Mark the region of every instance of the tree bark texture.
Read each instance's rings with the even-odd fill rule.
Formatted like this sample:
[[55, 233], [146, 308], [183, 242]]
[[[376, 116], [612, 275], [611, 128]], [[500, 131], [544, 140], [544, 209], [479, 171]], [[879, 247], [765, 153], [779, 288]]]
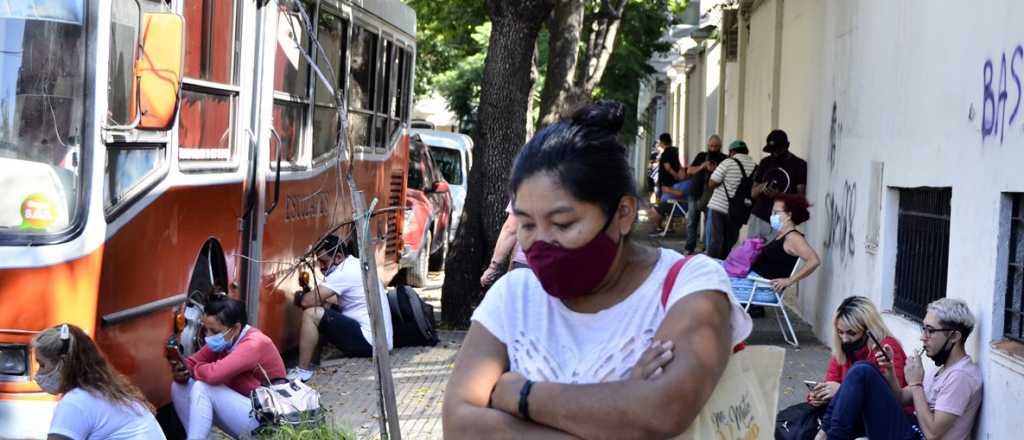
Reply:
[[585, 59], [585, 68], [578, 77], [577, 86], [583, 96], [591, 96], [594, 90], [601, 80], [615, 45], [617, 35], [623, 12], [628, 0], [603, 0], [602, 5], [597, 15], [592, 21], [592, 29], [589, 35]]
[[548, 22], [549, 38], [548, 69], [541, 96], [540, 111], [538, 121], [538, 129], [557, 121], [559, 116], [577, 105], [581, 97], [575, 87], [576, 69], [579, 58], [579, 47], [584, 15], [584, 0], [561, 0], [555, 7], [551, 18]]
[[480, 278], [489, 261], [501, 226], [506, 218], [505, 209], [509, 199], [507, 182], [515, 154], [525, 141], [528, 103], [532, 87], [531, 72], [534, 50], [539, 30], [550, 14], [555, 0], [486, 0], [486, 6], [493, 26], [481, 85], [475, 153], [477, 159], [469, 175], [468, 192], [462, 222], [452, 251], [446, 263], [445, 281], [442, 290], [442, 321], [460, 327], [467, 326], [473, 310], [482, 298]]

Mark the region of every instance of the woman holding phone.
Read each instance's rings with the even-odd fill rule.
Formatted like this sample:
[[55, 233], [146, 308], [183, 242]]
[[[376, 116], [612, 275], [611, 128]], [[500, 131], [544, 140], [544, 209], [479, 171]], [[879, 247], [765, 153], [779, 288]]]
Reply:
[[[902, 386], [907, 384], [902, 370], [906, 362], [906, 355], [899, 341], [895, 339], [884, 323], [877, 309], [869, 299], [861, 296], [852, 296], [845, 299], [837, 309], [833, 322], [834, 328], [831, 346], [832, 353], [824, 381], [813, 388], [808, 395], [808, 402], [812, 405], [821, 407], [827, 404], [837, 392], [848, 371], [858, 362], [867, 361], [883, 372], [876, 359], [876, 355], [883, 357], [888, 356], [895, 368], [897, 379]], [[879, 349], [878, 343], [889, 349]]]

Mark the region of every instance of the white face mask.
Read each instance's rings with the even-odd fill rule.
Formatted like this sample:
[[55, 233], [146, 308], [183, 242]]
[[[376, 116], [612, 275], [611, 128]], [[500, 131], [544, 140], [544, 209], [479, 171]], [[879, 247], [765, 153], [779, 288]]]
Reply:
[[773, 231], [779, 231], [783, 228], [784, 224], [782, 217], [782, 215], [778, 214], [774, 214], [770, 216], [770, 225]]
[[45, 392], [52, 395], [56, 395], [60, 393], [61, 381], [61, 376], [62, 362], [58, 362], [48, 373], [41, 373], [37, 372], [35, 376], [35, 380], [41, 389]]

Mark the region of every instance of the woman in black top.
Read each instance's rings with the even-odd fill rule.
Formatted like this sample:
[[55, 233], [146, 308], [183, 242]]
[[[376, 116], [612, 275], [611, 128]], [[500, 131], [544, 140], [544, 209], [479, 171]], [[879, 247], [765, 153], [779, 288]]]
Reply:
[[[765, 246], [752, 265], [750, 270], [765, 278], [771, 280], [774, 290], [781, 291], [813, 273], [820, 264], [819, 257], [811, 247], [802, 233], [796, 230], [796, 226], [803, 223], [809, 219], [809, 204], [802, 194], [784, 194], [775, 198], [770, 223], [777, 237]], [[798, 272], [791, 272], [799, 257], [804, 263]]]

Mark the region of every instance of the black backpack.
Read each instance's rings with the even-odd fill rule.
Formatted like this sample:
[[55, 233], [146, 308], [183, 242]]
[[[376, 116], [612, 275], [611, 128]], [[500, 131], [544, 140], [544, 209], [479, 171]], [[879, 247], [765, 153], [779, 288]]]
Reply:
[[819, 419], [824, 415], [825, 407], [815, 407], [807, 403], [800, 403], [782, 410], [778, 414], [776, 419], [775, 434], [775, 440], [813, 440], [817, 435], [819, 428]]
[[727, 186], [723, 186], [728, 200], [728, 205], [729, 209], [728, 214], [731, 221], [738, 225], [743, 225], [747, 223], [753, 206], [752, 193], [753, 181], [751, 175], [747, 174], [741, 162], [737, 158], [732, 158], [740, 168], [742, 177], [734, 193], [730, 196], [728, 192]]
[[388, 293], [388, 301], [392, 316], [393, 335], [395, 348], [411, 346], [435, 346], [439, 341], [436, 331], [436, 324], [433, 307], [422, 300], [416, 291], [411, 287], [403, 285]]

